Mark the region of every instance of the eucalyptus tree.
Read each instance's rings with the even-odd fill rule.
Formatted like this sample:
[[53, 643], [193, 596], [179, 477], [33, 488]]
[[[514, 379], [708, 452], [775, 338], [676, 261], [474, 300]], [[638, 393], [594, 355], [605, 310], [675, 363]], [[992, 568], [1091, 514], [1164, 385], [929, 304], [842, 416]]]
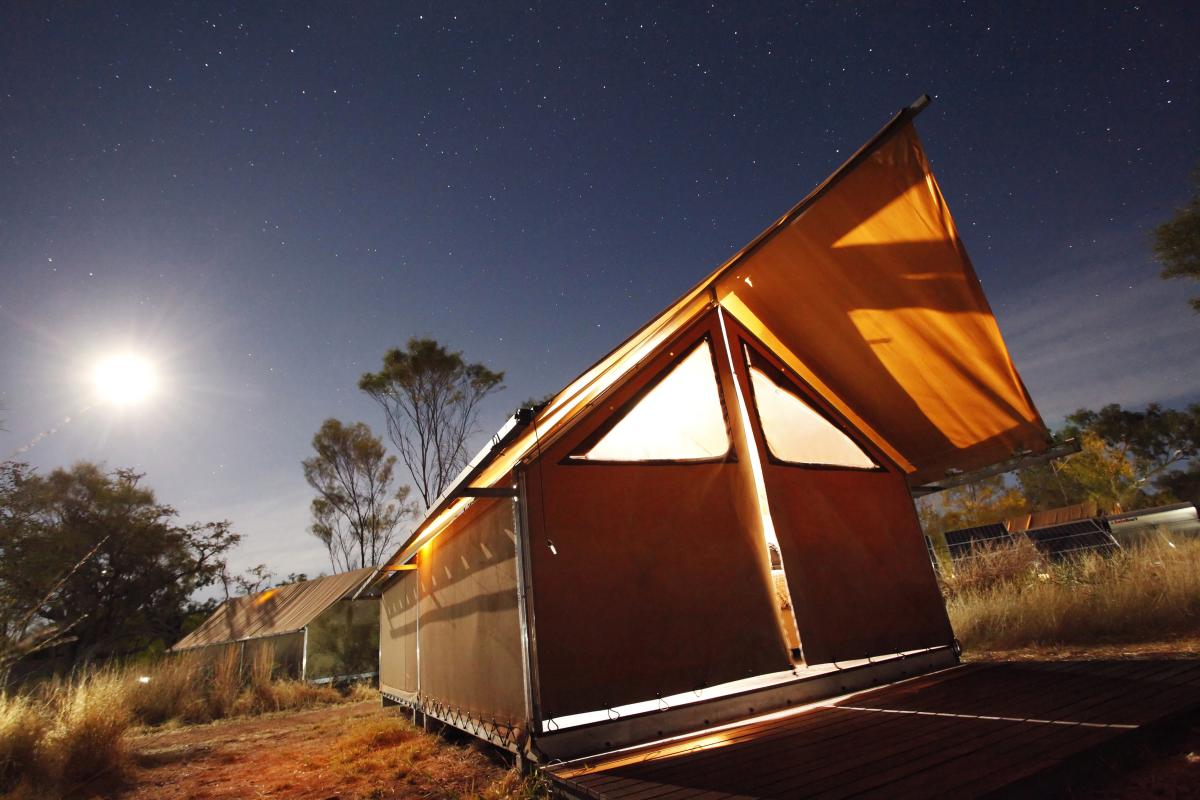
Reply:
[[401, 524], [416, 513], [408, 499], [409, 486], [393, 487], [396, 457], [388, 455], [382, 441], [363, 423], [345, 424], [331, 417], [324, 422], [312, 441], [315, 455], [302, 462], [305, 479], [318, 492], [311, 505], [313, 520], [310, 531], [326, 545], [333, 571], [343, 571], [376, 564], [388, 555]]
[[416, 490], [427, 509], [467, 463], [466, 442], [476, 429], [479, 405], [489, 395], [503, 388], [504, 373], [495, 371], [480, 363], [468, 363], [461, 352], [452, 351], [432, 339], [411, 338], [404, 349], [392, 348], [384, 356], [380, 372], [363, 374], [358, 386], [380, 405], [384, 412], [389, 436], [413, 479]]

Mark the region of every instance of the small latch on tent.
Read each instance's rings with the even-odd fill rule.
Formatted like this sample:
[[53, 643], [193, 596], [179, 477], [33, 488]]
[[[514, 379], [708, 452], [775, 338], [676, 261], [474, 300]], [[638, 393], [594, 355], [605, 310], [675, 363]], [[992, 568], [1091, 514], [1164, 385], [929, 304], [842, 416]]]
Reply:
[[557, 555], [557, 550], [552, 540], [548, 539], [547, 538], [546, 542], [549, 549], [553, 555]]

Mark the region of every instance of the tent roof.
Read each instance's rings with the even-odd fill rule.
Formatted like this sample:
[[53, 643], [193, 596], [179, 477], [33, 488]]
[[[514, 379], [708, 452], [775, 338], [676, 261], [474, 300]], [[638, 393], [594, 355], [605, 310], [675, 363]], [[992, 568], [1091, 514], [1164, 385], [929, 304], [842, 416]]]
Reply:
[[373, 567], [362, 569], [273, 588], [251, 595], [231, 599], [222, 604], [206, 621], [170, 649], [178, 651], [219, 644], [286, 634], [301, 630], [331, 605], [351, 594], [375, 572]]
[[541, 407], [528, 425], [515, 416], [442, 496], [388, 564], [405, 563], [471, 504], [466, 488], [493, 488], [509, 481], [513, 467], [567, 430], [575, 420], [694, 319], [716, 307], [736, 318], [904, 470], [912, 484], [925, 483], [956, 471], [982, 468], [1018, 454], [1043, 451], [1049, 444], [1048, 433], [1014, 367], [911, 122], [928, 101], [927, 96], [901, 112], [798, 205]]

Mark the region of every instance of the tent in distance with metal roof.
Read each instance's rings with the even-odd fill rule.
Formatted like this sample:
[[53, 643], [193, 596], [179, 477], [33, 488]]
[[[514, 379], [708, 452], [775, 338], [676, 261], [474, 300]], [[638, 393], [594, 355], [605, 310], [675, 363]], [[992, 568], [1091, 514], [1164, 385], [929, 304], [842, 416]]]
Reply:
[[281, 586], [226, 601], [203, 623], [171, 648], [174, 653], [192, 652], [212, 658], [233, 648], [245, 664], [266, 651], [275, 664], [275, 674], [318, 682], [375, 675], [378, 668], [379, 598], [375, 596], [355, 596], [375, 571], [368, 568]]

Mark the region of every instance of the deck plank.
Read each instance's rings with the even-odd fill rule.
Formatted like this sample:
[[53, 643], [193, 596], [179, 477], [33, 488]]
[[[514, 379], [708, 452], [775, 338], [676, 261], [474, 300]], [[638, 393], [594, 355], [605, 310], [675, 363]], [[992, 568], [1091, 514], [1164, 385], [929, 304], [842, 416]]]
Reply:
[[[685, 769], [670, 775], [673, 781], [729, 791], [744, 790], [752, 794], [761, 794], [764, 786], [780, 775], [798, 776], [832, 763], [841, 763], [845, 751], [855, 749], [865, 742], [876, 741], [909, 732], [912, 727], [904, 720], [892, 719], [872, 725], [872, 720], [860, 718], [858, 724], [831, 740], [806, 736], [777, 741], [774, 747], [759, 749], [748, 749], [737, 757], [711, 761], [700, 770]], [[928, 725], [935, 726], [942, 720], [927, 717]]]
[[1089, 751], [1181, 714], [1200, 712], [1200, 660], [1162, 659], [1158, 660], [993, 663], [966, 665], [855, 694], [824, 705], [769, 717], [607, 757], [548, 770], [551, 777], [569, 790], [573, 783], [593, 795], [618, 800], [747, 800], [752, 797], [917, 797], [937, 795], [973, 797], [1000, 790], [1014, 782], [1033, 779]]

